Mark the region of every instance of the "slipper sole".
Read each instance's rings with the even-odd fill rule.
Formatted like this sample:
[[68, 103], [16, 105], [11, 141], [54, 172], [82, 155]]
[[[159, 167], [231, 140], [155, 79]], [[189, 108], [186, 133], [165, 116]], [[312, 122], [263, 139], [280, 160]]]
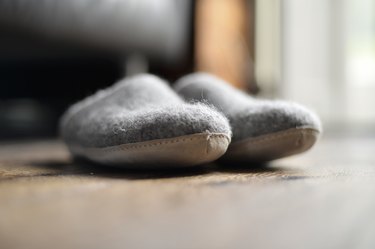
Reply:
[[151, 140], [149, 141], [126, 144], [119, 145], [101, 148], [90, 148], [72, 145], [70, 150], [77, 156], [85, 158], [89, 160], [103, 164], [128, 168], [174, 168], [192, 166], [198, 165], [210, 162], [215, 160], [222, 156], [226, 151], [231, 139], [227, 134], [221, 133], [199, 133], [172, 138]]
[[265, 162], [301, 153], [306, 151], [312, 147], [318, 139], [320, 132], [317, 130], [312, 128], [300, 127], [274, 133], [251, 138], [232, 143], [229, 147], [226, 153], [222, 158], [223, 161], [246, 162]]

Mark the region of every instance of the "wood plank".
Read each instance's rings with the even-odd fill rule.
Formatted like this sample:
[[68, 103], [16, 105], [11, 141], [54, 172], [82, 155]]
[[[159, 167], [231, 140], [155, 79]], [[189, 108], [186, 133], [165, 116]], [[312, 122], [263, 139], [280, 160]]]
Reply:
[[277, 161], [268, 166], [244, 165], [230, 165], [222, 166], [214, 164], [191, 170], [159, 171], [140, 171], [113, 169], [72, 162], [64, 146], [58, 141], [32, 141], [0, 144], [0, 248], [236, 248], [374, 248], [375, 220], [373, 214], [375, 207], [375, 173], [374, 138], [324, 138], [314, 150], [306, 154]]
[[254, 5], [253, 1], [237, 0], [225, 1], [227, 0], [197, 0], [196, 5], [195, 36], [195, 52], [196, 70], [208, 72], [219, 76], [238, 88], [246, 90], [255, 90], [256, 88], [254, 77], [254, 68], [253, 64], [254, 58], [254, 12]]

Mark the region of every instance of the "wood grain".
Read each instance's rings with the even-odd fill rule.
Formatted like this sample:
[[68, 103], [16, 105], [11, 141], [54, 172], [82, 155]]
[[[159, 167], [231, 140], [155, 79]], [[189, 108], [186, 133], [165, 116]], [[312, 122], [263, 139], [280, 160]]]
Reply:
[[0, 144], [0, 248], [191, 248], [375, 248], [375, 155], [375, 140], [371, 138], [334, 138], [324, 138], [310, 153], [274, 162], [270, 165], [206, 165], [200, 168], [169, 171], [142, 171], [114, 169], [72, 162], [64, 146], [58, 141], [26, 141]]

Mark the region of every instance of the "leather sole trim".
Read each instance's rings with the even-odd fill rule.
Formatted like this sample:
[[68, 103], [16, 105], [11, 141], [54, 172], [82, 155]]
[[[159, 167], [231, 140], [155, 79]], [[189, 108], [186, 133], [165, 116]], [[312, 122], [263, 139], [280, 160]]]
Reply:
[[165, 139], [160, 139], [142, 142], [126, 144], [102, 148], [89, 148], [78, 146], [71, 146], [71, 150], [76, 156], [85, 158], [98, 163], [128, 168], [163, 168], [167, 167], [172, 168], [191, 166], [197, 165], [213, 161], [222, 156], [226, 151], [231, 139], [227, 134], [221, 133], [198, 133], [195, 134]]
[[223, 161], [250, 162], [265, 162], [305, 152], [313, 146], [319, 137], [319, 131], [312, 128], [300, 127], [274, 133], [251, 138], [232, 143], [229, 147], [226, 153], [222, 158]]

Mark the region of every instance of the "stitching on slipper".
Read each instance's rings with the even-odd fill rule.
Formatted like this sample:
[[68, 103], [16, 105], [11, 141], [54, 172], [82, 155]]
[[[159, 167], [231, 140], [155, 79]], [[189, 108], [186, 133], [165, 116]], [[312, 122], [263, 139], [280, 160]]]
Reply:
[[319, 134], [319, 131], [312, 129], [292, 129], [294, 130], [289, 130], [277, 133], [278, 134], [270, 135], [264, 135], [260, 137], [250, 138], [240, 141], [231, 145], [232, 149], [235, 146], [240, 146], [242, 143], [251, 144], [261, 143], [278, 140], [285, 137], [289, 135], [302, 134], [312, 135], [315, 134]]
[[145, 149], [143, 148], [162, 146], [168, 144], [178, 143], [181, 142], [197, 140], [202, 139], [207, 140], [207, 138], [226, 138], [229, 142], [229, 138], [227, 135], [221, 134], [211, 134], [207, 133], [207, 134], [196, 135], [193, 137], [188, 137], [189, 135], [185, 137], [181, 138], [174, 138], [168, 139], [165, 141], [161, 141], [150, 143], [146, 142], [142, 142], [142, 143], [146, 143], [148, 144], [135, 145], [129, 144], [125, 144], [114, 146], [112, 146], [117, 148], [106, 147], [108, 148], [85, 148], [90, 151], [109, 152], [122, 151], [136, 149], [134, 150], [141, 149]]

